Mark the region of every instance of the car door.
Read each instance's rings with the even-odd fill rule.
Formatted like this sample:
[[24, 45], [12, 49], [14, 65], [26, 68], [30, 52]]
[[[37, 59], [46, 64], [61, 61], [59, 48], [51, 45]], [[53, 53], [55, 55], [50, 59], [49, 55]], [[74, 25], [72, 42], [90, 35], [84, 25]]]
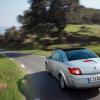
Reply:
[[56, 68], [54, 68], [56, 57], [57, 59], [57, 52], [55, 52], [50, 56], [52, 57], [49, 57], [48, 62], [48, 66], [50, 71], [54, 76], [54, 69]]
[[55, 61], [54, 62], [54, 73], [55, 77], [58, 77], [59, 72], [62, 68], [64, 64], [63, 54], [62, 56], [61, 52], [57, 52]]

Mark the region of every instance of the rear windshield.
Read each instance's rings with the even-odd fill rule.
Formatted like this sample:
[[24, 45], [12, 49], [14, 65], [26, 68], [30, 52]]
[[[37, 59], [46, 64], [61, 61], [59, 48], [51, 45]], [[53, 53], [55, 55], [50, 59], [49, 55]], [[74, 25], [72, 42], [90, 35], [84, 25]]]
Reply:
[[67, 55], [69, 61], [77, 60], [82, 59], [96, 58], [97, 58], [97, 55], [91, 51], [86, 49], [82, 49], [80, 50], [74, 50], [66, 51], [66, 55]]

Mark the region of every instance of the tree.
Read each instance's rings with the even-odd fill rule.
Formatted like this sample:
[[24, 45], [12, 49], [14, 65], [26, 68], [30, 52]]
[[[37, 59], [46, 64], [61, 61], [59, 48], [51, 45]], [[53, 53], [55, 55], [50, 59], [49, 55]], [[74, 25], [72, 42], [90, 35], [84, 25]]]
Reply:
[[93, 23], [100, 24], [100, 13], [97, 13], [97, 12], [93, 14], [91, 20]]
[[47, 33], [51, 31], [55, 28], [57, 28], [58, 37], [59, 36], [63, 35], [62, 34], [62, 32], [68, 21], [69, 13], [71, 14], [69, 15], [73, 14], [73, 10], [74, 12], [75, 10], [79, 4], [79, 0], [30, 0], [29, 2], [31, 6], [30, 7], [29, 9], [24, 12], [24, 15], [20, 15], [18, 16], [18, 20], [21, 24], [22, 22], [22, 29], [25, 34], [33, 34], [33, 33], [38, 35], [41, 34], [42, 34], [43, 37], [43, 33]]
[[7, 41], [15, 42], [13, 41], [17, 42], [17, 40], [19, 40], [21, 35], [19, 31], [17, 30], [15, 26], [12, 27], [6, 30], [5, 35], [6, 42]]

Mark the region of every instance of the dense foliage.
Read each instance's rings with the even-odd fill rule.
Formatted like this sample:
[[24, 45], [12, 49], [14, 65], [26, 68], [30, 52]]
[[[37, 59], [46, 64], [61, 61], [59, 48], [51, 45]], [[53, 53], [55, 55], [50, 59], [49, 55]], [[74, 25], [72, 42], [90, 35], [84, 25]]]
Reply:
[[30, 0], [29, 3], [30, 3], [30, 7], [29, 9], [25, 11], [23, 15], [19, 15], [18, 18], [18, 20], [21, 24], [22, 22], [22, 27], [23, 33], [32, 34], [38, 34], [52, 32], [52, 30], [56, 30], [58, 35], [59, 36], [62, 32], [67, 23], [81, 24], [85, 23], [90, 24], [100, 24], [100, 10], [98, 10], [90, 8], [85, 8], [85, 7], [80, 5], [79, 2], [79, 0]]
[[[79, 0], [29, 0], [30, 6], [28, 10], [24, 11], [23, 15], [19, 15], [18, 18], [18, 20], [22, 25], [19, 31], [18, 29], [17, 31], [16, 27], [14, 27], [7, 29], [5, 35], [5, 39], [1, 38], [1, 42], [3, 39], [6, 43], [10, 44], [10, 47], [16, 46], [18, 48], [24, 44], [26, 45], [24, 46], [29, 48], [28, 49], [31, 47], [38, 48], [44, 48], [48, 46], [53, 44], [62, 43], [62, 44], [68, 42], [68, 40], [67, 40], [69, 32], [68, 31], [64, 32], [66, 27], [64, 26], [71, 24], [100, 24], [100, 10], [95, 9], [91, 8], [85, 8], [84, 6], [80, 5]], [[86, 32], [88, 28], [87, 29], [84, 25], [79, 29], [82, 31]], [[27, 47], [26, 44], [29, 44]], [[92, 31], [91, 34], [93, 33]]]
[[42, 33], [49, 32], [55, 29], [57, 30], [58, 34], [61, 33], [68, 22], [69, 19], [68, 19], [74, 12], [75, 11], [76, 11], [78, 7], [79, 9], [79, 1], [77, 0], [30, 0], [29, 2], [31, 6], [30, 7], [29, 9], [24, 12], [24, 15], [19, 15], [18, 17], [18, 21], [23, 24], [22, 29], [26, 33], [37, 33], [41, 34]]

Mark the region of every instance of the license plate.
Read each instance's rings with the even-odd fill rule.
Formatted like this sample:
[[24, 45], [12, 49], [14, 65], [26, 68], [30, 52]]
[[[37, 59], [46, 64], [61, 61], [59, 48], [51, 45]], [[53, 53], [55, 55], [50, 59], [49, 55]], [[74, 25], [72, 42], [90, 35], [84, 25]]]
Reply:
[[91, 77], [93, 78], [88, 78], [88, 82], [91, 83], [100, 81], [100, 77]]

